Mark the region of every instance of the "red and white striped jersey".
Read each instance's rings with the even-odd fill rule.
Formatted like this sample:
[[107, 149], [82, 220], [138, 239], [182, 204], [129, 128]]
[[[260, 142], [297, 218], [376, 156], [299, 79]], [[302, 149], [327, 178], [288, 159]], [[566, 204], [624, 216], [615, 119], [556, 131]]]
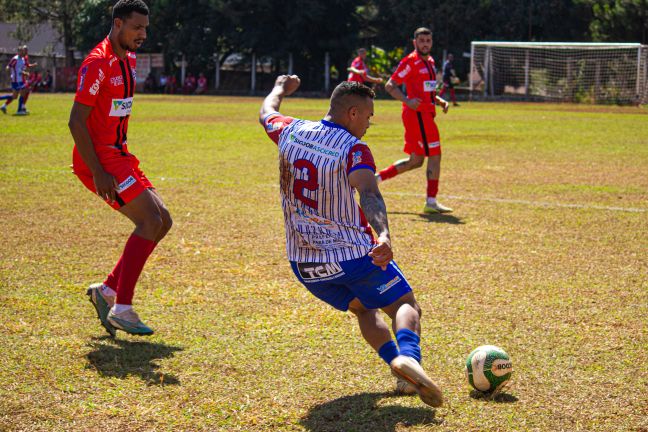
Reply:
[[24, 83], [24, 78], [23, 73], [27, 66], [24, 58], [19, 55], [15, 55], [10, 61], [8, 65], [10, 70], [11, 80], [12, 83]]
[[375, 172], [376, 167], [369, 147], [341, 126], [325, 120], [315, 122], [288, 117], [273, 112], [261, 121], [269, 137], [279, 146], [280, 188], [285, 221], [287, 254], [290, 261], [301, 262], [338, 262], [361, 258], [368, 254], [375, 243], [371, 229], [360, 207], [355, 199], [355, 192], [349, 183], [348, 175], [356, 169], [369, 169]]

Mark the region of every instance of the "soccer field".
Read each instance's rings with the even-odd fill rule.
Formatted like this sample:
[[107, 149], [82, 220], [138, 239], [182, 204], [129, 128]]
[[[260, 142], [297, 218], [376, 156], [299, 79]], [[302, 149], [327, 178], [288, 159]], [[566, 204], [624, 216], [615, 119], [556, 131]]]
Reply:
[[[422, 169], [380, 184], [389, 212], [395, 258], [408, 278], [423, 309], [423, 366], [444, 390], [446, 405], [434, 411], [415, 397], [396, 397], [389, 369], [363, 341], [353, 316], [335, 311], [310, 295], [295, 279], [285, 258], [283, 218], [279, 198], [276, 148], [256, 121], [261, 98], [137, 96], [129, 131], [129, 147], [166, 202], [176, 223], [144, 268], [135, 296], [136, 309], [157, 334], [144, 340], [119, 332], [116, 340], [107, 338], [85, 293], [88, 284], [101, 281], [120, 255], [132, 225], [85, 189], [70, 171], [72, 143], [67, 124], [72, 95], [32, 95], [29, 117], [0, 116], [0, 242], [0, 431], [81, 431], [98, 430], [149, 431], [648, 431], [648, 110], [642, 108], [535, 104], [466, 103], [437, 118], [444, 148], [439, 199], [456, 210], [448, 215], [422, 215], [426, 183]], [[511, 356], [514, 367], [512, 386], [497, 402], [474, 397], [464, 376], [464, 361], [469, 352], [481, 344], [501, 345]], [[403, 156], [399, 102], [377, 100], [373, 124], [366, 137], [380, 169]], [[281, 108], [285, 114], [317, 120], [325, 114], [328, 101], [286, 98]]]

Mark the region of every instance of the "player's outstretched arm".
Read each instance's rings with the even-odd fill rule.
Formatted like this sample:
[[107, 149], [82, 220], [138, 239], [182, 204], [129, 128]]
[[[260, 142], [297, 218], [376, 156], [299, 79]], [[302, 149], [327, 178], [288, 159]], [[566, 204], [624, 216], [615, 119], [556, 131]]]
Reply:
[[360, 197], [360, 205], [369, 223], [378, 235], [377, 244], [369, 254], [373, 259], [373, 264], [380, 267], [385, 271], [387, 266], [393, 259], [393, 255], [389, 231], [386, 206], [377, 184], [373, 171], [366, 169], [358, 169], [349, 174], [349, 179], [351, 186], [358, 190]]
[[300, 84], [300, 78], [296, 75], [280, 75], [276, 80], [273, 90], [270, 93], [264, 100], [260, 112], [260, 120], [262, 121], [269, 114], [279, 111], [283, 97], [290, 95], [296, 91]]
[[379, 84], [383, 82], [383, 79], [379, 77], [374, 77], [367, 74], [365, 78], [367, 79], [367, 81], [374, 83]]

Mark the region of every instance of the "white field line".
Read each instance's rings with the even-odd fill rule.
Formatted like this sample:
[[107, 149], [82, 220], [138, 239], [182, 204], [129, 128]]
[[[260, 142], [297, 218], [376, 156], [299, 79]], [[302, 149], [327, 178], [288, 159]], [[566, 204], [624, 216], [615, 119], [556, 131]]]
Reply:
[[[610, 211], [642, 213], [648, 212], [648, 209], [644, 208], [630, 208], [610, 206], [604, 206], [584, 204], [558, 203], [554, 203], [548, 202], [500, 198], [484, 197], [473, 197], [450, 195], [443, 195], [444, 198], [468, 201], [475, 201], [492, 202], [508, 204], [518, 204], [536, 207], [553, 208], [564, 208], [587, 209]], [[422, 193], [398, 192], [382, 192], [383, 195], [404, 196], [415, 196], [422, 197]]]
[[[547, 208], [560, 208], [583, 209], [620, 212], [641, 213], [648, 213], [648, 208], [639, 208], [595, 205], [566, 203], [556, 203], [541, 201], [537, 201], [487, 197], [479, 197], [448, 195], [443, 195], [444, 198], [462, 201], [469, 201], [490, 202], [506, 204], [513, 204]], [[390, 192], [386, 191], [381, 194], [388, 196], [423, 197], [423, 194], [410, 192]], [[59, 172], [68, 174], [72, 174], [70, 169], [65, 170], [59, 169], [44, 169], [24, 168], [22, 167], [14, 170], [18, 171], [42, 171]], [[159, 177], [153, 179], [161, 181], [195, 181], [197, 178], [171, 177]], [[234, 186], [237, 182], [228, 182], [215, 180], [211, 180], [213, 183]], [[278, 188], [278, 184], [259, 184], [263, 187], [267, 187]]]

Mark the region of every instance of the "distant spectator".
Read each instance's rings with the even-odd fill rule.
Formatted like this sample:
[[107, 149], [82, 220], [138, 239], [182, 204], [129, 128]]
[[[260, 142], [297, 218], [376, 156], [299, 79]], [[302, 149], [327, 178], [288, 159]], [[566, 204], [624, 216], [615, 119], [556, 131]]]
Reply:
[[176, 86], [177, 82], [175, 75], [172, 74], [167, 77], [167, 80], [165, 88], [165, 93], [168, 94], [174, 94], [176, 90]]
[[164, 93], [166, 91], [166, 87], [168, 79], [166, 75], [162, 74], [160, 77], [159, 83], [158, 90], [159, 91]]
[[41, 81], [41, 89], [44, 91], [50, 91], [52, 88], [53, 82], [53, 78], [50, 70], [47, 70], [45, 77]]
[[184, 94], [193, 94], [196, 89], [196, 79], [193, 75], [192, 73], [188, 73], [185, 79], [183, 90], [184, 90]]
[[200, 73], [197, 82], [197, 87], [195, 93], [198, 94], [203, 94], [206, 92], [208, 83], [207, 79], [203, 73]]

